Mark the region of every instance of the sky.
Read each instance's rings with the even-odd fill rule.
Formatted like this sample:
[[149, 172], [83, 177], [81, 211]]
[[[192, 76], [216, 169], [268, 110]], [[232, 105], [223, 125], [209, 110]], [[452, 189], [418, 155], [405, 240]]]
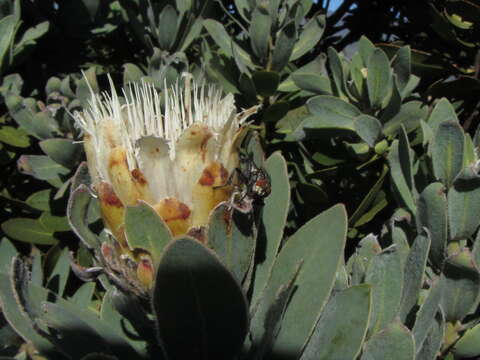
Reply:
[[344, 1], [342, 0], [331, 0], [330, 5], [330, 9], [328, 10], [332, 11], [336, 10], [341, 3]]

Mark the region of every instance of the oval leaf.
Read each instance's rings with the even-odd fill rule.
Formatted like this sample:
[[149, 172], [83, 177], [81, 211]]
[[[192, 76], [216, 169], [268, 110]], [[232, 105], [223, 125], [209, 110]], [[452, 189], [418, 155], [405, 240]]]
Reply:
[[431, 150], [433, 167], [435, 177], [440, 180], [449, 188], [452, 184], [454, 179], [461, 170], [463, 166], [464, 142], [464, 135], [463, 130], [457, 122], [451, 122], [450, 121], [439, 124], [438, 129], [434, 135], [434, 139]]
[[480, 289], [480, 275], [478, 270], [474, 264], [473, 257], [467, 247], [460, 252], [447, 259], [441, 278], [442, 285], [449, 290], [444, 292], [441, 305], [445, 313], [446, 321], [453, 322], [464, 320], [462, 319], [477, 307], [478, 303], [478, 296]]
[[252, 306], [255, 306], [261, 295], [267, 283], [267, 280], [270, 275], [275, 259], [279, 250], [287, 217], [290, 199], [290, 187], [286, 161], [278, 151], [267, 159], [265, 166], [271, 180], [271, 195], [266, 198], [262, 214], [263, 229], [260, 232], [257, 239], [256, 263], [254, 285], [251, 301]]
[[202, 22], [209, 34], [212, 38], [226, 55], [231, 58], [233, 56], [232, 52], [231, 39], [224, 27], [221, 23], [212, 19], [207, 19]]
[[[413, 130], [420, 126], [421, 120], [425, 118], [427, 112], [426, 107], [422, 102], [413, 100], [401, 105], [400, 111], [394, 110], [395, 115], [387, 121], [384, 125], [384, 129], [383, 131], [386, 136], [394, 136], [399, 132], [402, 125], [406, 129], [407, 133]], [[388, 108], [384, 111], [387, 112]]]
[[29, 243], [43, 245], [54, 245], [58, 243], [58, 240], [53, 235], [53, 231], [46, 228], [37, 220], [28, 218], [14, 218], [6, 221], [1, 225], [3, 231], [10, 237], [16, 240]]
[[370, 147], [374, 147], [376, 143], [379, 139], [382, 133], [382, 126], [379, 120], [374, 117], [367, 115], [361, 115], [355, 119], [354, 125], [357, 133], [361, 139], [367, 143]]
[[82, 148], [81, 144], [72, 142], [73, 140], [56, 138], [57, 139], [49, 139], [41, 141], [39, 144], [44, 153], [57, 163], [67, 168], [71, 168], [77, 165], [77, 163], [80, 158], [82, 152]]
[[292, 73], [291, 77], [295, 84], [295, 85], [304, 90], [323, 95], [328, 95], [332, 93], [332, 91], [329, 78], [323, 75], [318, 74], [298, 71], [299, 72]]
[[420, 195], [417, 204], [417, 230], [420, 234], [425, 226], [430, 233], [431, 245], [430, 258], [436, 266], [440, 267], [444, 260], [447, 241], [447, 201], [443, 184], [437, 182], [427, 186]]
[[149, 251], [153, 259], [154, 263], [158, 262], [165, 246], [172, 238], [172, 236], [169, 229], [153, 208], [144, 202], [140, 202], [140, 204], [136, 206], [127, 206], [125, 214], [125, 230], [127, 241], [131, 249], [139, 248]]
[[444, 285], [441, 281], [434, 281], [432, 284], [428, 294], [421, 307], [417, 313], [414, 326], [412, 331], [417, 349], [420, 349], [427, 338], [432, 325], [436, 322], [435, 315], [438, 311], [445, 290]]
[[435, 316], [435, 321], [431, 327], [421, 347], [416, 343], [416, 352], [417, 350], [416, 360], [436, 360], [441, 347], [443, 342], [445, 330], [445, 321], [444, 317], [443, 312], [439, 310]]
[[162, 49], [167, 50], [171, 49], [175, 41], [177, 33], [177, 26], [178, 16], [176, 11], [174, 7], [169, 4], [167, 4], [163, 9], [159, 16], [158, 27], [159, 25], [158, 33], [159, 37], [158, 40], [160, 45]]
[[390, 96], [392, 85], [392, 79], [390, 65], [388, 58], [382, 49], [376, 48], [370, 57], [367, 64], [367, 85], [371, 108], [379, 108], [386, 97]]
[[258, 308], [252, 320], [251, 334], [254, 344], [259, 344], [264, 335], [264, 326], [269, 308], [274, 301], [277, 292], [282, 285], [287, 283], [295, 272], [298, 265], [302, 264], [301, 270], [296, 279], [294, 285], [296, 289], [288, 305], [283, 319], [281, 328], [273, 348], [273, 353], [281, 353], [288, 352], [293, 357], [299, 356], [302, 349], [313, 330], [315, 324], [327, 300], [335, 280], [336, 270], [343, 256], [343, 252], [346, 236], [347, 220], [344, 205], [337, 205], [327, 210], [305, 224], [288, 240], [278, 256], [273, 268], [272, 273]]
[[384, 330], [374, 335], [367, 343], [363, 354], [360, 360], [382, 360], [386, 359], [405, 360], [413, 360], [415, 353], [415, 344], [412, 335], [408, 329], [398, 321], [392, 323]]
[[450, 235], [450, 240], [459, 240], [468, 238], [473, 236], [480, 223], [480, 218], [478, 215], [480, 212], [480, 178], [473, 167], [467, 167], [457, 176], [447, 195], [448, 203], [448, 210]]
[[208, 230], [208, 244], [227, 267], [235, 276], [238, 281], [242, 282], [251, 264], [255, 248], [255, 241], [253, 227], [253, 218], [247, 214], [243, 214], [236, 211], [232, 212], [231, 206], [225, 203], [216, 207], [212, 212], [210, 216]]
[[413, 192], [413, 176], [412, 161], [410, 157], [410, 148], [407, 136], [404, 130], [402, 128], [400, 139], [393, 142], [388, 157], [390, 167], [391, 177], [394, 188], [404, 205], [414, 214], [416, 213], [416, 208], [412, 192]]
[[292, 53], [290, 57], [290, 61], [294, 61], [312, 49], [320, 40], [323, 34], [326, 24], [325, 19], [325, 15], [318, 15], [311, 18], [305, 25], [293, 49]]
[[446, 122], [458, 122], [458, 119], [454, 109], [450, 102], [445, 98], [441, 98], [436, 104], [431, 113], [428, 119], [428, 124], [431, 128], [433, 133], [436, 133], [440, 124]]
[[467, 330], [465, 333], [455, 345], [455, 355], [461, 358], [471, 358], [476, 357], [480, 355], [480, 324], [478, 324], [472, 328]]
[[25, 130], [20, 128], [15, 128], [11, 126], [2, 126], [0, 129], [0, 142], [6, 144], [16, 147], [24, 148], [30, 146], [30, 139], [27, 134]]
[[283, 28], [280, 33], [276, 41], [275, 46], [273, 50], [272, 57], [272, 70], [277, 71], [281, 71], [288, 62], [290, 57], [297, 38], [297, 33], [294, 21], [292, 21]]
[[0, 305], [3, 315], [18, 335], [19, 335], [27, 342], [31, 342], [39, 352], [49, 357], [55, 358], [59, 355], [52, 344], [36, 332], [33, 323], [24, 311], [19, 306], [17, 293], [13, 291], [14, 286], [11, 282], [11, 277], [4, 273], [0, 273]]
[[97, 237], [88, 227], [88, 223], [87, 221], [89, 204], [94, 201], [86, 185], [81, 184], [70, 196], [67, 208], [67, 217], [71, 227], [75, 233], [83, 242], [88, 248], [97, 248], [99, 245], [99, 241]]
[[278, 87], [280, 78], [276, 72], [264, 71], [257, 71], [253, 73], [252, 78], [257, 93], [264, 97], [271, 96], [275, 93]]
[[352, 124], [352, 130], [353, 128], [353, 122], [357, 116], [361, 115], [361, 112], [353, 105], [337, 97], [325, 95], [321, 95], [312, 98], [307, 101], [307, 106], [311, 114], [329, 118], [330, 122], [347, 123]]
[[340, 292], [336, 293], [326, 306], [304, 351], [300, 360], [316, 360], [353, 359], [357, 356], [361, 349], [368, 325], [371, 306], [371, 294], [369, 285], [364, 285], [355, 286]]
[[400, 313], [400, 317], [403, 322], [405, 322], [408, 315], [417, 302], [418, 296], [423, 284], [423, 278], [428, 257], [431, 242], [429, 236], [418, 235], [415, 239], [413, 244], [409, 252], [404, 268], [404, 281]]
[[403, 277], [401, 259], [401, 253], [395, 249], [388, 249], [374, 257], [371, 261], [368, 267], [365, 278], [365, 282], [372, 285], [372, 290], [373, 306], [370, 324], [370, 333], [374, 334], [391, 323], [396, 316], [400, 306], [403, 283]]
[[247, 331], [248, 317], [246, 301], [241, 289], [229, 271], [223, 266], [214, 253], [192, 238], [181, 238], [171, 243], [166, 247], [158, 268], [153, 296], [153, 308], [157, 318], [157, 323], [160, 335], [164, 342], [166, 351], [170, 359], [191, 359], [195, 358], [212, 359], [233, 359], [237, 354], [243, 342]]
[[265, 59], [268, 55], [268, 51], [270, 38], [270, 32], [272, 23], [272, 19], [267, 9], [261, 5], [258, 5], [254, 10], [251, 18], [249, 31], [250, 35], [250, 39], [252, 48], [256, 56], [261, 59]]

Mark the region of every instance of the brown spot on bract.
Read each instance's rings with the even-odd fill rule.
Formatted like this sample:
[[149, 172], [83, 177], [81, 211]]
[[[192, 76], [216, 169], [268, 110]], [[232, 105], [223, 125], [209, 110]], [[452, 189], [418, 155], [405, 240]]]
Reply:
[[442, 185], [442, 187], [440, 187], [438, 191], [438, 195], [442, 196], [445, 195], [445, 189]]
[[201, 227], [194, 227], [189, 230], [187, 234], [187, 235], [192, 237], [196, 239], [198, 241], [204, 244], [206, 244], [207, 239], [206, 236], [206, 231], [204, 226], [199, 226]]
[[113, 255], [113, 248], [108, 244], [104, 242], [101, 246], [101, 252], [104, 259], [109, 263], [112, 261]]
[[213, 186], [215, 180], [214, 175], [210, 170], [208, 167], [204, 169], [201, 176], [199, 180], [199, 184], [205, 186]]
[[160, 208], [162, 218], [166, 221], [176, 220], [181, 219], [186, 220], [190, 215], [190, 210], [188, 206], [174, 198], [166, 198], [161, 203], [161, 210]]
[[118, 131], [118, 130], [112, 121], [109, 119], [104, 122], [103, 125], [102, 134], [103, 132], [105, 139], [105, 141], [111, 149], [117, 146], [114, 136]]
[[140, 260], [137, 267], [137, 275], [138, 279], [142, 285], [148, 288], [150, 288], [153, 282], [153, 275], [154, 271], [152, 263], [150, 259], [146, 258]]
[[175, 198], [167, 198], [162, 200], [157, 204], [154, 207], [159, 216], [163, 219], [171, 231], [174, 236], [185, 234], [188, 230], [190, 226], [190, 219], [191, 211], [189, 207], [185, 204], [179, 201]]
[[223, 213], [223, 219], [226, 224], [228, 224], [231, 220], [232, 216], [232, 212], [226, 207], [225, 206]]
[[124, 224], [120, 224], [116, 229], [112, 229], [112, 233], [113, 233], [117, 241], [115, 244], [119, 246], [119, 250], [116, 251], [119, 253], [121, 253], [125, 251], [131, 251], [128, 249], [130, 249], [127, 241], [125, 232], [125, 228]]
[[[125, 249], [126, 248], [121, 246], [123, 245], [118, 241], [116, 242], [114, 242], [113, 245], [116, 253], [119, 254], [123, 253], [123, 249]], [[120, 226], [120, 229], [123, 233], [124, 231], [124, 226]]]
[[209, 140], [212, 136], [212, 133], [209, 132], [205, 134], [200, 145], [200, 149], [202, 158], [202, 161], [205, 162], [206, 160], [207, 148], [207, 144]]
[[123, 247], [129, 247], [126, 243], [125, 236], [123, 228], [124, 214], [125, 209], [123, 203], [114, 191], [111, 185], [105, 182], [101, 182], [96, 188], [99, 196], [100, 208], [103, 220], [106, 226], [112, 233], [119, 243], [121, 243]]
[[203, 186], [220, 186], [225, 184], [228, 178], [228, 171], [224, 168], [222, 164], [217, 162], [213, 162], [204, 169], [198, 183]]
[[150, 253], [146, 249], [140, 248], [135, 248], [132, 250], [132, 254], [135, 260], [138, 261], [143, 258], [148, 258], [150, 257]]
[[142, 261], [140, 262], [145, 268], [153, 270], [153, 266], [150, 260], [145, 258], [140, 260]]
[[119, 148], [114, 148], [110, 154], [109, 159], [109, 166], [110, 168], [121, 165], [124, 165], [128, 167], [127, 159], [126, 154], [124, 150]]
[[136, 168], [137, 169], [132, 170], [131, 174], [132, 174], [133, 179], [138, 183], [142, 185], [148, 184], [147, 183], [147, 181], [140, 169]]
[[103, 182], [99, 184], [97, 191], [99, 195], [100, 201], [101, 201], [110, 206], [119, 207], [123, 207], [123, 205], [121, 201], [115, 193], [111, 185], [105, 182]]
[[221, 170], [221, 176], [222, 184], [224, 184], [228, 179], [229, 174], [227, 170], [228, 169], [225, 169], [222, 165]]
[[188, 206], [182, 203], [181, 202], [179, 207], [180, 211], [180, 215], [181, 213], [180, 219], [187, 219], [190, 215], [191, 212]]
[[223, 219], [227, 227], [227, 233], [231, 235], [232, 229], [233, 213], [233, 209], [229, 209], [229, 207], [225, 205], [223, 215]]

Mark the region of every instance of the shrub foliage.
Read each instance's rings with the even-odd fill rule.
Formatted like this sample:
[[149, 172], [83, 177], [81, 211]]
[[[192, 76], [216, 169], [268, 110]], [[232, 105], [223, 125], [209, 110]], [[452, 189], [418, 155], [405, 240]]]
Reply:
[[[0, 0], [0, 358], [5, 359], [390, 359], [456, 359], [480, 357], [480, 176], [479, 171], [480, 5], [471, 0], [383, 1], [342, 0], [334, 10], [332, 0], [259, 0], [177, 0]], [[140, 296], [114, 282], [98, 255], [115, 241], [103, 228], [98, 202], [91, 193], [80, 129], [74, 123], [73, 113], [87, 107], [92, 93], [108, 90], [108, 74], [118, 89], [134, 82], [149, 82], [161, 93], [177, 83], [185, 72], [232, 95], [239, 110], [257, 106], [241, 149], [271, 178], [271, 195], [245, 214], [224, 203], [211, 212], [203, 243], [186, 236], [173, 239], [162, 220], [145, 204], [127, 208], [127, 216], [134, 220], [125, 224], [132, 251], [153, 252], [145, 238], [155, 241], [155, 282], [148, 296]]]

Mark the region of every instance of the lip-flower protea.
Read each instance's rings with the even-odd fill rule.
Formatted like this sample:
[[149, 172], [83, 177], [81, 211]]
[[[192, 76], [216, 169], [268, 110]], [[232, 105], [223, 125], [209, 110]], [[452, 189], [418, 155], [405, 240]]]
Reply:
[[244, 120], [256, 110], [254, 108], [237, 114], [232, 93], [222, 97], [221, 91], [212, 86], [198, 85], [193, 82], [190, 74], [185, 74], [183, 89], [178, 86], [164, 90], [161, 96], [150, 83], [133, 84], [123, 92], [124, 100], [119, 98], [111, 81], [111, 94], [98, 95], [93, 93], [88, 107], [84, 112], [75, 114], [76, 122], [84, 130], [84, 144], [93, 189], [98, 196], [104, 223], [117, 240], [122, 250], [129, 251], [124, 231], [124, 215], [126, 206], [135, 205], [140, 199], [150, 204], [165, 222], [174, 236], [196, 231], [206, 225], [211, 211], [216, 205], [231, 198], [232, 187], [227, 184], [229, 177], [238, 165], [238, 146], [242, 136]]

